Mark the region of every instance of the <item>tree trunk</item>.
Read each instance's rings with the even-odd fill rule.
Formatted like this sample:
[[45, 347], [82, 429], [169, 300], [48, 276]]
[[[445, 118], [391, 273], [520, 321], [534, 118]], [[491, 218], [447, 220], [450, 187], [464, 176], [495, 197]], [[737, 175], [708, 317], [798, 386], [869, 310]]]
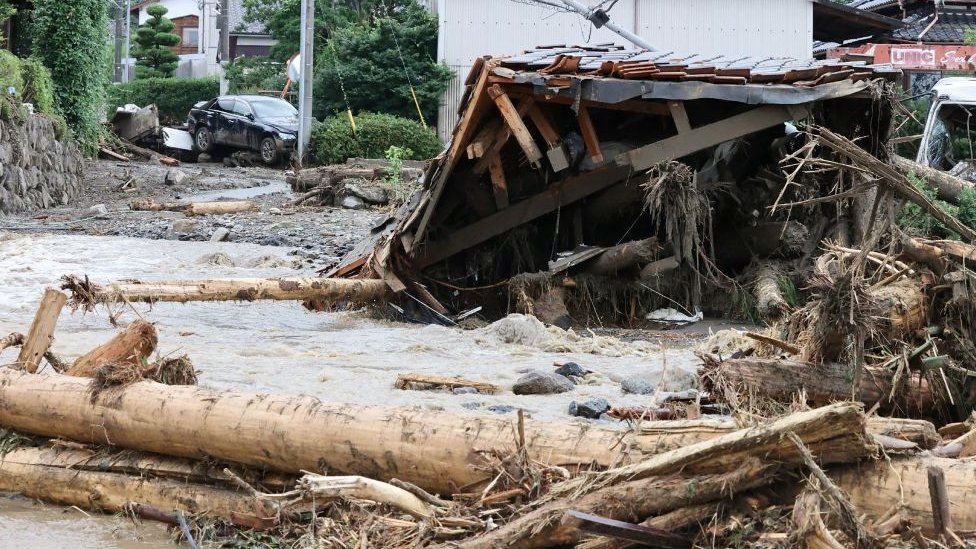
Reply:
[[[751, 358], [732, 359], [719, 363], [715, 361], [702, 368], [700, 374], [706, 387], [717, 395], [720, 400], [728, 402], [738, 402], [753, 396], [760, 396], [788, 404], [801, 390], [805, 390], [808, 403], [816, 406], [840, 400], [850, 400], [852, 393], [852, 371], [849, 366], [835, 363], [817, 363], [786, 360]], [[897, 392], [894, 403], [888, 402], [892, 391], [892, 372], [874, 368], [865, 368], [857, 399], [869, 407], [880, 402], [883, 410], [890, 409], [893, 403], [904, 409], [929, 412], [934, 410], [934, 396], [926, 380], [914, 373], [906, 382], [906, 390]]]
[[946, 172], [922, 165], [916, 162], [897, 155], [891, 155], [891, 162], [900, 172], [906, 176], [911, 173], [923, 180], [926, 184], [936, 190], [939, 199], [958, 205], [964, 191], [976, 189], [975, 183], [953, 176]]
[[16, 366], [30, 373], [36, 372], [42, 358], [47, 354], [54, 339], [54, 333], [59, 316], [68, 299], [67, 295], [57, 290], [48, 288], [45, 293], [28, 333], [22, 344]]
[[[93, 301], [111, 303], [124, 300], [132, 302], [167, 302], [275, 300], [302, 301], [312, 299], [324, 300], [330, 303], [367, 303], [380, 300], [386, 296], [388, 288], [382, 280], [372, 279], [283, 278], [271, 279], [227, 279], [138, 282], [113, 284], [95, 288], [92, 297]], [[80, 292], [75, 292], [75, 299], [79, 299]]]
[[587, 266], [587, 271], [600, 275], [613, 276], [620, 272], [636, 267], [641, 267], [654, 261], [663, 249], [655, 237], [649, 239], [625, 243], [607, 249]]
[[275, 513], [270, 507], [250, 496], [233, 490], [193, 484], [181, 481], [97, 471], [85, 471], [67, 467], [59, 460], [51, 460], [50, 451], [36, 448], [24, 448], [8, 452], [0, 462], [0, 491], [19, 493], [27, 497], [87, 509], [95, 509], [108, 512], [123, 512], [131, 501], [158, 508], [221, 517], [241, 526], [254, 527], [269, 526], [276, 523]]
[[[33, 375], [0, 369], [0, 425], [21, 432], [197, 459], [212, 458], [293, 473], [306, 471], [368, 476], [379, 480], [399, 478], [433, 492], [450, 493], [458, 487], [487, 481], [492, 474], [472, 467], [484, 463], [483, 452], [515, 453], [518, 436], [512, 422], [501, 419], [405, 409], [327, 404], [312, 398], [220, 392], [185, 386], [166, 386], [147, 381], [101, 390], [93, 402], [88, 392], [90, 380], [60, 375]], [[687, 432], [672, 435], [666, 431], [628, 434], [622, 431], [584, 424], [528, 422], [525, 427], [525, 440], [532, 459], [569, 468], [602, 468], [635, 461], [690, 440]]]
[[124, 330], [109, 341], [77, 359], [65, 374], [71, 376], [92, 378], [100, 368], [110, 364], [121, 367], [141, 368], [147, 365], [150, 357], [155, 350], [158, 342], [158, 336], [155, 328], [152, 324], [140, 320], [132, 323]]
[[715, 501], [744, 490], [762, 486], [772, 481], [774, 466], [762, 464], [759, 459], [750, 459], [727, 472], [710, 475], [655, 477], [622, 483], [597, 490], [583, 497], [558, 500], [524, 515], [512, 522], [487, 534], [461, 543], [459, 549], [490, 549], [500, 547], [512, 549], [527, 549], [558, 546], [571, 546], [579, 542], [583, 535], [579, 520], [564, 514], [571, 510], [629, 522], [638, 522], [651, 515], [664, 513], [679, 508]]
[[253, 212], [260, 211], [260, 206], [251, 201], [224, 201], [220, 202], [210, 202], [194, 203], [188, 204], [184, 211], [187, 216], [220, 215], [247, 212]]
[[904, 502], [903, 513], [928, 536], [935, 536], [927, 473], [928, 467], [940, 467], [944, 472], [949, 496], [952, 522], [956, 532], [976, 532], [976, 507], [972, 503], [976, 498], [976, 461], [919, 456], [908, 458], [895, 458], [856, 465], [850, 465], [830, 471], [830, 476], [848, 495], [859, 513], [865, 514], [873, 520], [885, 519], [892, 507], [900, 501]]
[[762, 319], [770, 323], [777, 321], [790, 311], [790, 307], [780, 289], [779, 279], [784, 276], [774, 263], [766, 261], [757, 267], [753, 289], [753, 294], [756, 300], [756, 311]]

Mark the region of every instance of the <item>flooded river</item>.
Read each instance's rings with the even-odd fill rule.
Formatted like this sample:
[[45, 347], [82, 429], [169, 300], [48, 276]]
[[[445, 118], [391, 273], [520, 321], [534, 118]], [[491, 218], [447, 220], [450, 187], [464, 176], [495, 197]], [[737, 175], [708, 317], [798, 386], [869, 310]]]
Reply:
[[[200, 384], [217, 389], [310, 395], [332, 402], [422, 407], [465, 413], [505, 413], [505, 406], [524, 408], [533, 420], [566, 420], [570, 401], [602, 396], [616, 406], [647, 405], [652, 397], [622, 395], [618, 380], [637, 375], [678, 387], [687, 383], [696, 360], [687, 348], [665, 349], [648, 342], [575, 338], [570, 334], [544, 331], [522, 319], [471, 331], [378, 321], [361, 312], [316, 314], [290, 302], [137, 305], [120, 310], [123, 322], [135, 319], [137, 313], [158, 325], [160, 355], [188, 354], [201, 372]], [[140, 279], [295, 276], [312, 274], [295, 270], [288, 249], [241, 244], [139, 240], [114, 237], [0, 234], [0, 335], [27, 331], [45, 286], [55, 286], [64, 274], [88, 275], [95, 282]], [[166, 546], [161, 526], [135, 528], [122, 518], [87, 518], [81, 511], [53, 506], [37, 507], [18, 498], [0, 498], [0, 547], [135, 547]], [[395, 390], [392, 386], [399, 372], [464, 377], [508, 388], [527, 368], [549, 369], [554, 361], [572, 360], [599, 374], [594, 385], [580, 385], [571, 393], [546, 396], [514, 396], [509, 389], [493, 396]], [[104, 309], [85, 315], [65, 312], [59, 322], [54, 351], [71, 359], [112, 337], [115, 332]]]

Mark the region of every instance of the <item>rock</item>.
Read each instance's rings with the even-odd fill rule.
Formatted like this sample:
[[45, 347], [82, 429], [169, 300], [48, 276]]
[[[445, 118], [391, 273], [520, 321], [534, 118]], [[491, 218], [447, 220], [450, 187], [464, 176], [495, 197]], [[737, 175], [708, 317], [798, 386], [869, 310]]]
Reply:
[[170, 229], [175, 233], [181, 235], [186, 235], [194, 233], [198, 226], [198, 222], [191, 219], [180, 219], [173, 222]]
[[640, 377], [629, 377], [631, 378], [626, 378], [621, 381], [621, 387], [624, 393], [642, 395], [650, 395], [654, 393], [655, 389], [652, 383], [647, 379]]
[[591, 419], [598, 419], [612, 407], [606, 399], [600, 398], [594, 398], [580, 403], [573, 401], [570, 405], [569, 410], [569, 414], [576, 417], [581, 417]]
[[211, 237], [211, 242], [220, 242], [227, 241], [231, 233], [229, 229], [223, 228], [217, 228], [213, 233]]
[[473, 387], [455, 387], [452, 392], [456, 395], [474, 394], [478, 394], [478, 390]]
[[87, 210], [89, 214], [97, 216], [103, 216], [108, 215], [108, 207], [104, 204], [98, 204], [93, 206], [92, 206]]
[[461, 404], [462, 408], [468, 409], [469, 410], [473, 410], [481, 408], [484, 404], [481, 402], [474, 401], [472, 402], [466, 402]]
[[659, 394], [658, 402], [667, 403], [681, 401], [692, 401], [697, 399], [699, 393], [694, 388], [682, 391], [674, 392], [663, 392]]
[[347, 196], [343, 198], [340, 204], [343, 208], [355, 210], [362, 210], [366, 208], [366, 203], [360, 198], [356, 196]]
[[510, 413], [516, 410], [516, 408], [512, 406], [504, 405], [492, 405], [486, 409], [494, 413], [504, 414], [505, 413]]
[[346, 195], [355, 196], [370, 204], [377, 205], [385, 205], [390, 201], [386, 189], [379, 185], [360, 179], [350, 179], [344, 181], [344, 192]]
[[535, 371], [537, 372], [531, 372], [519, 378], [513, 386], [513, 392], [517, 395], [550, 394], [564, 393], [573, 390], [574, 386], [573, 382], [563, 376], [553, 373]]
[[201, 153], [198, 155], [197, 162], [200, 163], [211, 163], [214, 161], [213, 157], [209, 154], [205, 153]]
[[164, 179], [164, 184], [169, 186], [180, 185], [189, 177], [186, 173], [179, 169], [175, 168], [170, 168], [166, 173]]
[[578, 364], [574, 362], [567, 362], [559, 367], [554, 373], [570, 378], [576, 377], [577, 378], [581, 378], [591, 372], [584, 369]]

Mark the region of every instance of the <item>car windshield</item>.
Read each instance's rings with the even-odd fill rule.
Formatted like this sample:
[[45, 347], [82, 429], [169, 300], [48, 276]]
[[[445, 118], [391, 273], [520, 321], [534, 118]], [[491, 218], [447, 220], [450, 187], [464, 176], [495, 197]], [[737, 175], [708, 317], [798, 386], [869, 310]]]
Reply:
[[259, 118], [270, 118], [293, 117], [297, 116], [298, 112], [291, 104], [283, 100], [275, 99], [266, 99], [264, 100], [252, 100], [250, 103], [255, 112], [255, 115]]

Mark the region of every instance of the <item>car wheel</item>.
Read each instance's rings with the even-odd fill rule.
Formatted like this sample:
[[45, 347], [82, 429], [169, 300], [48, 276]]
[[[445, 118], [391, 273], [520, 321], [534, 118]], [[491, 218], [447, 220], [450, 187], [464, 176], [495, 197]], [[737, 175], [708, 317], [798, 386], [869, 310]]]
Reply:
[[213, 135], [210, 129], [203, 126], [202, 128], [198, 129], [195, 135], [195, 145], [200, 152], [207, 153], [212, 153], [214, 150], [214, 142]]
[[276, 164], [279, 156], [277, 142], [273, 137], [265, 137], [260, 144], [260, 155], [262, 160], [265, 164], [272, 165]]

